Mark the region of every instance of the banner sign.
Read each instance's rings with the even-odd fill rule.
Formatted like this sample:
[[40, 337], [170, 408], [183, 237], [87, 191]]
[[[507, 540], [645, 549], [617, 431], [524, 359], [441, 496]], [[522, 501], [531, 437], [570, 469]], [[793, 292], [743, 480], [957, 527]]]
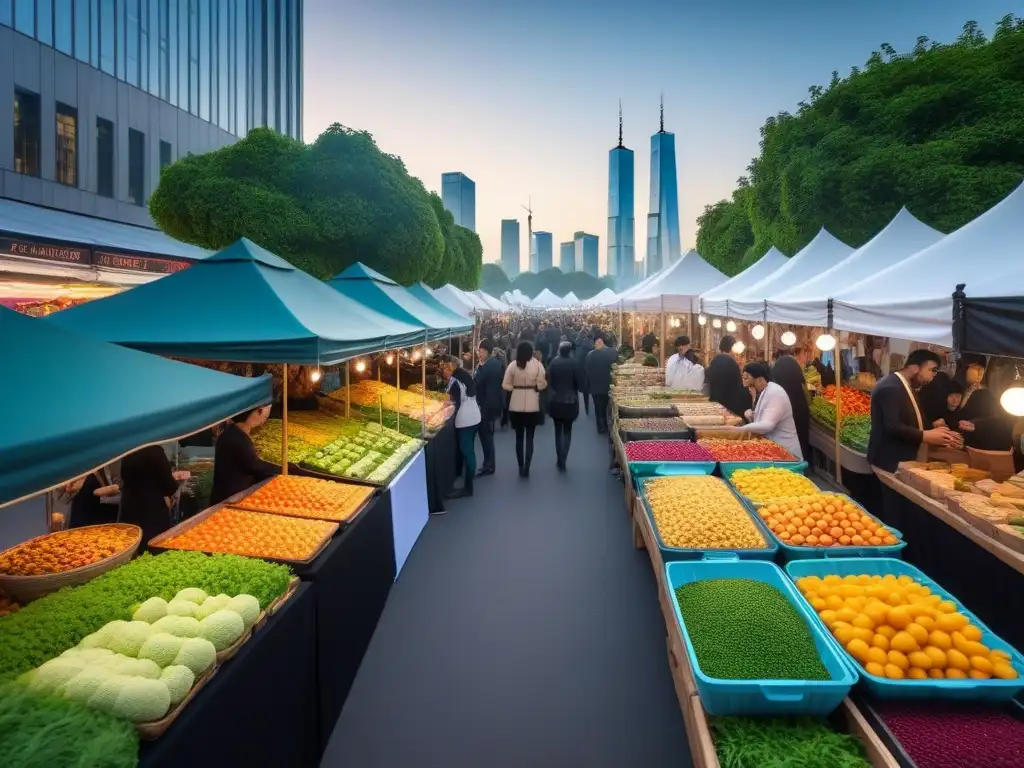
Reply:
[[191, 265], [191, 261], [91, 250], [79, 247], [49, 244], [0, 237], [0, 255], [24, 257], [82, 266], [90, 266], [136, 272], [143, 272], [159, 274], [171, 274], [187, 268]]

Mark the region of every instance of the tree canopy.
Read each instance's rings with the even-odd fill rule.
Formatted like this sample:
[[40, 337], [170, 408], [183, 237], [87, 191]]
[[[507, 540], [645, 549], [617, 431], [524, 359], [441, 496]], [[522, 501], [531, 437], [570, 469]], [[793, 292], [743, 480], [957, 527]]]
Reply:
[[370, 134], [334, 124], [309, 146], [265, 128], [255, 129], [239, 142], [199, 156], [190, 155], [162, 170], [159, 186], [150, 199], [149, 208], [156, 223], [172, 237], [210, 249], [219, 249], [244, 236], [320, 278], [329, 278], [358, 260], [405, 285], [421, 279], [434, 286], [450, 282], [462, 288], [476, 289], [483, 251], [477, 234], [456, 225], [436, 194], [428, 193], [421, 181], [409, 175], [401, 158], [381, 152]]
[[607, 287], [614, 288], [614, 278], [605, 277], [597, 278], [585, 272], [576, 272], [564, 273], [561, 269], [554, 267], [539, 273], [523, 272], [511, 281], [498, 264], [489, 263], [483, 265], [480, 281], [481, 289], [492, 296], [499, 297], [502, 293], [517, 289], [532, 299], [546, 288], [556, 295], [560, 297], [572, 292], [581, 300], [589, 299]]
[[958, 228], [990, 208], [1022, 181], [1024, 162], [1024, 19], [1004, 16], [990, 41], [973, 21], [964, 25], [962, 35], [952, 44], [937, 44], [921, 36], [912, 52], [900, 55], [887, 42], [844, 79], [835, 71], [828, 86], [813, 86], [795, 114], [783, 112], [767, 119], [761, 130], [760, 155], [753, 160], [730, 198], [707, 206], [698, 220], [697, 248], [704, 258], [730, 276], [752, 264], [773, 245], [790, 256], [808, 243], [822, 226], [845, 243], [858, 248], [876, 234], [904, 206], [923, 221], [946, 233]]

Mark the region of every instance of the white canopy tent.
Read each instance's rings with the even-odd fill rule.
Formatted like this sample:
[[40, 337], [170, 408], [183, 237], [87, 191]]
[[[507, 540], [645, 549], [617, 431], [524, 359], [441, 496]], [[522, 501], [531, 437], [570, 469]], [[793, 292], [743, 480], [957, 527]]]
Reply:
[[945, 235], [925, 224], [911, 214], [906, 208], [902, 208], [889, 224], [864, 245], [835, 266], [804, 282], [768, 300], [767, 317], [768, 322], [808, 326], [826, 326], [828, 319], [828, 300], [845, 287], [851, 286], [909, 257], [941, 240]]
[[504, 312], [508, 310], [508, 307], [502, 302], [479, 289], [470, 292], [473, 297], [474, 296], [483, 301], [489, 310], [494, 311]]
[[563, 306], [578, 306], [581, 302], [577, 297], [574, 292], [571, 291], [562, 297], [562, 302]]
[[456, 310], [459, 314], [470, 315], [483, 308], [479, 305], [480, 299], [474, 301], [469, 294], [467, 294], [451, 284], [447, 284], [438, 288], [432, 290], [433, 295], [440, 301]]
[[531, 307], [544, 308], [556, 308], [561, 306], [562, 299], [545, 287], [530, 303]]
[[611, 288], [605, 288], [594, 296], [584, 302], [584, 306], [608, 306], [612, 304], [616, 304], [618, 300], [617, 294]]
[[973, 297], [1024, 296], [1024, 260], [1021, 255], [1024, 238], [1024, 183], [998, 204], [972, 221], [932, 245], [860, 282], [834, 293], [834, 327], [838, 329], [913, 340], [952, 347], [952, 295], [958, 282], [966, 283], [965, 293]]
[[823, 227], [814, 238], [785, 264], [766, 278], [737, 295], [728, 297], [728, 316], [735, 319], [753, 321], [764, 319], [766, 302], [777, 295], [818, 276], [823, 272], [837, 265], [855, 250], [837, 239]]
[[725, 316], [729, 313], [727, 305], [730, 297], [739, 295], [748, 288], [758, 283], [788, 263], [788, 258], [773, 245], [759, 260], [749, 267], [716, 287], [703, 293], [700, 297], [700, 311], [706, 314], [716, 316]]
[[678, 260], [656, 276], [655, 279], [627, 298], [622, 299], [624, 310], [655, 312], [665, 311], [685, 313], [698, 310], [698, 298], [702, 293], [722, 284], [728, 280], [726, 276], [705, 261], [696, 251], [691, 249]]
[[620, 303], [625, 300], [641, 291], [662, 275], [668, 268], [665, 268], [634, 285], [615, 295], [614, 300], [603, 305], [607, 307], [620, 308]]

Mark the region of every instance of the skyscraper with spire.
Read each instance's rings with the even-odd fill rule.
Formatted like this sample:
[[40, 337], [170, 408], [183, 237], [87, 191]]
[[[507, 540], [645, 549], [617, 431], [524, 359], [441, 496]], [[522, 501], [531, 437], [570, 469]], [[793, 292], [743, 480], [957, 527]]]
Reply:
[[681, 253], [681, 244], [679, 218], [678, 186], [676, 168], [675, 135], [664, 128], [664, 99], [661, 95], [659, 130], [651, 138], [650, 195], [647, 229], [647, 249], [644, 274], [650, 276], [679, 258]]
[[623, 145], [622, 105], [619, 101], [619, 125], [618, 144], [609, 153], [609, 184], [607, 273], [615, 278], [617, 290], [622, 290], [634, 283], [635, 241], [634, 152]]

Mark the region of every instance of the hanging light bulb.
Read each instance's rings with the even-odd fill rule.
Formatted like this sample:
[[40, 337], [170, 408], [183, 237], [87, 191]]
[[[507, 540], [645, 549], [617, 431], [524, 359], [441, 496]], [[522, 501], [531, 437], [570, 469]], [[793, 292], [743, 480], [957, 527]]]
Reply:
[[412, 359], [414, 362], [419, 361], [420, 357], [420, 353], [419, 350], [415, 350], [412, 355]]
[[427, 348], [424, 353], [426, 358], [431, 358], [433, 354], [433, 351], [429, 348]]
[[781, 334], [780, 340], [784, 346], [792, 346], [796, 344], [797, 338], [794, 332], [790, 331], [787, 331]]
[[726, 330], [731, 333], [736, 331], [737, 327], [735, 322], [729, 319], [726, 324]]
[[366, 363], [360, 359], [355, 365], [355, 369], [357, 373], [361, 373], [365, 372], [366, 368]]
[[751, 328], [751, 333], [752, 337], [756, 340], [760, 340], [764, 338], [765, 334], [765, 330], [764, 325], [758, 324]]
[[703, 326], [707, 324], [707, 317], [703, 314], [699, 314], [697, 320], [699, 325]]
[[385, 360], [387, 365], [392, 365], [394, 361], [394, 356], [390, 353], [386, 356]]
[[739, 355], [743, 353], [745, 349], [745, 345], [742, 341], [738, 341], [733, 344], [732, 351], [733, 353]]
[[836, 345], [836, 338], [830, 334], [821, 334], [816, 340], [816, 345], [819, 350], [826, 352], [833, 350]]
[[316, 383], [320, 381], [322, 377], [322, 374], [319, 367], [311, 372], [310, 378], [313, 383]]
[[1024, 416], [1024, 388], [1018, 384], [1007, 389], [1002, 395], [1000, 399], [1001, 406], [1009, 413], [1014, 416]]
[[720, 329], [722, 325], [720, 319], [716, 318], [715, 317], [712, 321], [712, 326], [716, 329]]

